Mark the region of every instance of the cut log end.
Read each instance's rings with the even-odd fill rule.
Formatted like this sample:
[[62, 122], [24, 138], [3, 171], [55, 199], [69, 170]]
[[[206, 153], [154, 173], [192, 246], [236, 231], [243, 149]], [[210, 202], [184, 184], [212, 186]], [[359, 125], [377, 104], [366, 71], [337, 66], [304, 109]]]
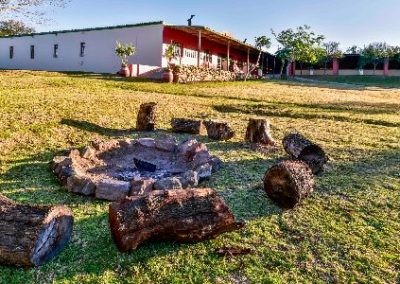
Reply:
[[274, 146], [275, 142], [270, 132], [270, 125], [268, 121], [264, 119], [250, 119], [249, 122], [246, 133], [245, 140], [250, 141], [248, 142], [264, 145]]
[[314, 181], [312, 171], [306, 163], [301, 161], [284, 161], [268, 170], [264, 178], [264, 188], [270, 198], [276, 202], [282, 207], [288, 209], [293, 208], [301, 202], [305, 198], [313, 192]]
[[50, 260], [58, 254], [68, 243], [71, 237], [72, 233], [73, 223], [73, 219], [72, 214], [70, 210], [64, 207], [53, 207], [50, 213], [47, 217], [45, 223], [38, 236], [33, 252], [31, 256], [31, 263], [35, 266], [39, 266], [45, 263]]
[[40, 266], [51, 259], [68, 244], [72, 233], [73, 223], [73, 217], [72, 213], [68, 208], [61, 206], [55, 206], [51, 207], [45, 206], [33, 206], [17, 204], [1, 195], [0, 198], [0, 263], [6, 265], [31, 267]]

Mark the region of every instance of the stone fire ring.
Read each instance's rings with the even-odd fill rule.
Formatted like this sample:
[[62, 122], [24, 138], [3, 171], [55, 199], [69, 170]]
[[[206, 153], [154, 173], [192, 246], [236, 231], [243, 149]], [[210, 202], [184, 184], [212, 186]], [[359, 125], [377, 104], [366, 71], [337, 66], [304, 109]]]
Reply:
[[56, 156], [51, 165], [52, 170], [62, 184], [71, 192], [87, 196], [94, 196], [100, 199], [115, 201], [121, 200], [128, 196], [140, 196], [153, 190], [184, 189], [196, 187], [200, 181], [209, 179], [214, 172], [221, 168], [222, 164], [221, 160], [215, 156], [211, 156], [205, 144], [200, 143], [193, 139], [186, 140], [178, 145], [174, 136], [162, 135], [154, 139], [150, 138], [131, 139], [119, 141], [101, 142], [96, 142], [80, 151], [76, 149], [70, 151], [69, 156]]

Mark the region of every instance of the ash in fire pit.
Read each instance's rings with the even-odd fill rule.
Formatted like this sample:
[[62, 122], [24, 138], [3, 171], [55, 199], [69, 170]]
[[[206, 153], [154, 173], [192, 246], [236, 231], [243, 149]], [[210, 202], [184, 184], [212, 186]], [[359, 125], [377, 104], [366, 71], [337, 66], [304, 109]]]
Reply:
[[136, 196], [144, 194], [152, 190], [177, 189], [196, 187], [201, 180], [210, 178], [211, 174], [220, 168], [222, 163], [217, 157], [211, 156], [206, 146], [192, 139], [184, 141], [178, 145], [174, 137], [166, 135], [161, 135], [155, 139], [147, 138], [142, 138], [134, 140], [129, 140], [105, 142], [95, 142], [81, 151], [71, 150], [68, 156], [61, 156], [53, 158], [52, 169], [59, 180], [70, 192], [86, 195], [93, 195], [99, 198], [113, 201], [122, 199], [128, 196]]

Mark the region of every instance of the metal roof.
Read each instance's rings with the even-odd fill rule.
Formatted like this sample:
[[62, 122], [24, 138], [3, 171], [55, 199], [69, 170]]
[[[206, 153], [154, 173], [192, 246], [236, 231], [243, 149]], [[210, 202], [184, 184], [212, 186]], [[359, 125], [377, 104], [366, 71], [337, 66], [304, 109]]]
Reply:
[[0, 38], [9, 38], [18, 37], [35, 36], [39, 35], [58, 34], [65, 33], [84, 32], [91, 31], [108, 30], [117, 29], [128, 28], [144, 26], [157, 25], [161, 25], [166, 24], [162, 21], [154, 21], [156, 22], [152, 22], [133, 24], [123, 25], [109, 26], [92, 28], [76, 29], [65, 30], [55, 31], [44, 32], [34, 33], [23, 34], [13, 35], [0, 36]]

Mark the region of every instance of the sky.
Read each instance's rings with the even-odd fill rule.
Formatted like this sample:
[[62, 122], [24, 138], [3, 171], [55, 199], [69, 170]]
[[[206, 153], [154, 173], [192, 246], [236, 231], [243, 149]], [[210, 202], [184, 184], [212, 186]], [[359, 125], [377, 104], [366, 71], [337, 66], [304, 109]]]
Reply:
[[[371, 42], [384, 41], [392, 45], [400, 45], [400, 0], [286, 0], [282, 1], [256, 0], [203, 0], [199, 1], [179, 0], [77, 0], [72, 0], [63, 8], [56, 8], [48, 13], [48, 17], [52, 19], [48, 24], [35, 26], [37, 31], [44, 31], [80, 28], [86, 28], [164, 20], [163, 21], [172, 24], [187, 24], [187, 20], [191, 14], [195, 14], [193, 25], [204, 25], [221, 32], [230, 32], [238, 39], [243, 40], [247, 38], [250, 43], [254, 41], [255, 36], [266, 35], [272, 38], [271, 29], [278, 31], [306, 24], [319, 34], [325, 35], [327, 41], [339, 41], [343, 50], [352, 45], [362, 46]], [[277, 43], [273, 43], [271, 51], [277, 50]]]

